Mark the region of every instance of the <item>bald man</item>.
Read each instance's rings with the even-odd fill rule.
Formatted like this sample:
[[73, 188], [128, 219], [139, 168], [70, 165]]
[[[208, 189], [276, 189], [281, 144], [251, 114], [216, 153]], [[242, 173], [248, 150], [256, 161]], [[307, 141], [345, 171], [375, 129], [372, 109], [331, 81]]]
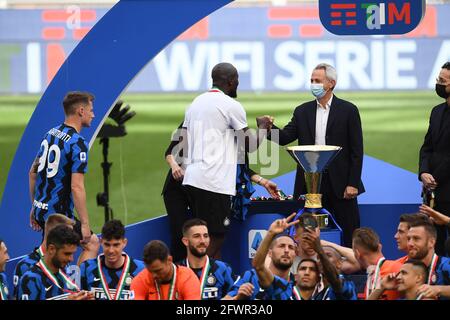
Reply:
[[236, 192], [236, 173], [237, 163], [245, 163], [245, 153], [238, 156], [238, 150], [252, 152], [257, 148], [266, 135], [267, 131], [262, 129], [270, 129], [272, 121], [271, 117], [267, 116], [257, 118], [258, 129], [255, 133], [249, 130], [246, 117], [246, 113], [242, 105], [236, 100], [239, 75], [237, 69], [229, 63], [219, 63], [213, 68], [211, 76], [213, 84], [211, 89], [195, 98], [186, 111], [183, 126], [187, 131], [187, 149], [185, 161], [186, 165], [183, 182], [194, 217], [199, 218], [207, 222], [211, 240], [207, 255], [212, 258], [220, 260], [220, 250], [230, 223], [231, 205], [231, 198]]

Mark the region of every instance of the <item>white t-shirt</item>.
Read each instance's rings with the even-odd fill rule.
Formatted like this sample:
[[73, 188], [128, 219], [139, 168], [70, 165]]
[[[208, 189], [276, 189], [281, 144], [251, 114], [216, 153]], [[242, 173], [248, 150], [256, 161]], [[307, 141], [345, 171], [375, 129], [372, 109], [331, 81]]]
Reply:
[[202, 94], [195, 99], [186, 111], [183, 127], [187, 128], [188, 153], [183, 185], [188, 185], [213, 192], [235, 196], [237, 160], [237, 142], [235, 131], [240, 130], [247, 127], [246, 112], [240, 103], [218, 90], [214, 89]]

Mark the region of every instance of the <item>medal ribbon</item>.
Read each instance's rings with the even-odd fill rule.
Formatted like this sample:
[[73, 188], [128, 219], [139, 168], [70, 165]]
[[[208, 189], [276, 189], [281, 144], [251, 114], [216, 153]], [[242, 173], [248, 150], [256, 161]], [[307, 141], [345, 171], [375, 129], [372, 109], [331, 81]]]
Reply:
[[372, 291], [375, 290], [377, 284], [379, 280], [380, 274], [380, 270], [382, 265], [386, 258], [382, 257], [378, 260], [374, 273], [373, 274], [372, 282], [370, 281], [370, 277], [368, 278], [366, 286], [366, 299], [367, 299]]
[[97, 263], [102, 286], [105, 293], [109, 301], [110, 300], [119, 300], [125, 283], [125, 280], [129, 272], [130, 264], [131, 264], [129, 256], [125, 253], [125, 255], [124, 253], [125, 259], [120, 279], [117, 286], [115, 295], [110, 292], [110, 288], [109, 287], [102, 269], [101, 258], [104, 254], [99, 255], [97, 258]]
[[[175, 290], [176, 285], [177, 271], [176, 267], [172, 262], [173, 270], [173, 275], [170, 286], [169, 290], [168, 299], [166, 300], [174, 300], [175, 296]], [[155, 286], [157, 290], [158, 298], [158, 300], [162, 300], [162, 297], [161, 290], [156, 280], [155, 281]]]
[[4, 296], [3, 288], [3, 284], [0, 280], [0, 301], [8, 300], [7, 299], [5, 295]]
[[38, 267], [40, 267], [44, 274], [59, 288], [63, 291], [66, 292], [72, 293], [80, 291], [79, 287], [60, 269], [58, 271], [59, 275], [63, 278], [63, 280], [67, 285], [69, 287], [69, 291], [61, 287], [57, 279], [46, 265], [43, 259], [41, 259], [37, 264]]
[[215, 87], [214, 87], [207, 92], [219, 92], [223, 93], [223, 91]]
[[42, 244], [41, 244], [37, 250], [38, 253], [41, 259], [44, 255], [45, 253], [45, 250]]
[[435, 254], [434, 254], [432, 258], [432, 261], [430, 265], [428, 279], [427, 284], [430, 285], [432, 284], [432, 278], [435, 273], [435, 271], [437, 263], [439, 257]]
[[327, 297], [330, 289], [330, 286], [328, 286], [322, 298], [322, 300], [326, 300]]
[[296, 300], [303, 300], [301, 296], [301, 294], [298, 288], [296, 287], [298, 286], [294, 286], [293, 288], [293, 292], [294, 296], [298, 299]]
[[[201, 296], [203, 296], [203, 292], [206, 285], [206, 281], [209, 274], [210, 268], [210, 263], [209, 258], [210, 257], [206, 256], [206, 262], [202, 269], [201, 278], [200, 276], [200, 281], [201, 287], [200, 285], [201, 292]], [[188, 259], [186, 257], [186, 264], [188, 268], [190, 268]]]

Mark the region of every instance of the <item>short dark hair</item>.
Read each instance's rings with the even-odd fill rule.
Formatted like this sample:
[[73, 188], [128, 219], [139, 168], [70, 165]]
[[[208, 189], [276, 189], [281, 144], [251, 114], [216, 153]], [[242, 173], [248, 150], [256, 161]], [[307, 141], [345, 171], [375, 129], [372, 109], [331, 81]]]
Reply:
[[363, 227], [355, 230], [354, 231], [352, 236], [352, 240], [354, 244], [363, 248], [371, 252], [377, 252], [379, 247], [380, 241], [378, 234], [372, 229], [367, 227]]
[[420, 271], [422, 274], [426, 282], [426, 280], [428, 276], [428, 268], [422, 261], [413, 259], [408, 259], [405, 263], [404, 261], [404, 265], [409, 264], [413, 265], [416, 268], [420, 269]]
[[305, 258], [303, 259], [298, 263], [297, 268], [297, 272], [302, 263], [307, 262], [311, 262], [315, 265], [317, 272], [321, 272], [319, 271], [319, 267], [317, 261], [313, 259], [309, 258]]
[[114, 219], [106, 222], [102, 228], [102, 239], [107, 240], [113, 240], [113, 239], [117, 240], [125, 238], [125, 228], [121, 221], [116, 219]]
[[435, 227], [433, 223], [430, 219], [417, 219], [410, 224], [410, 228], [417, 227], [423, 227], [428, 235], [435, 239], [437, 238], [437, 232]]
[[94, 95], [88, 92], [84, 92], [74, 91], [72, 92], [68, 92], [64, 98], [63, 101], [63, 105], [65, 114], [68, 115], [74, 114], [74, 113], [76, 109], [75, 107], [80, 103], [87, 104], [95, 99]]
[[190, 228], [194, 227], [195, 226], [204, 226], [208, 227], [206, 221], [203, 220], [198, 218], [192, 218], [194, 219], [190, 219], [185, 222], [182, 227], [182, 232], [183, 236], [186, 236]]
[[422, 219], [422, 220], [426, 220], [430, 219], [425, 215], [421, 213], [405, 213], [400, 216], [400, 218], [399, 222], [403, 222], [407, 224], [408, 224], [409, 228], [410, 226], [414, 221]]
[[169, 250], [166, 244], [163, 242], [159, 240], [153, 240], [151, 241], [145, 245], [143, 253], [143, 259], [146, 265], [151, 265], [154, 261], [158, 260], [162, 261], [166, 261], [170, 254]]
[[442, 67], [442, 69], [445, 69], [450, 70], [450, 61], [447, 61], [447, 63], [446, 61]]
[[272, 241], [270, 245], [270, 248], [273, 248], [274, 244], [275, 246], [276, 240], [277, 240], [282, 237], [287, 237], [291, 239], [294, 243], [296, 246], [297, 244], [295, 240], [292, 236], [287, 233], [281, 233], [276, 235], [275, 236]]
[[66, 225], [58, 225], [49, 232], [47, 236], [47, 248], [52, 244], [58, 249], [62, 248], [65, 245], [79, 245], [80, 239], [79, 235], [71, 228]]

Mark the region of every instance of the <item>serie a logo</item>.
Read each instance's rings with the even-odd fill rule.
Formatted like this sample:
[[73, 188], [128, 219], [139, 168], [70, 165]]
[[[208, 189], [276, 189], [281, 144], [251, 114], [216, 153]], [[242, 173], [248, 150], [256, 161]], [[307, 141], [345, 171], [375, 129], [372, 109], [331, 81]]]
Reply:
[[411, 25], [411, 4], [407, 2], [402, 3], [400, 9], [396, 3], [381, 3], [377, 4], [369, 3], [362, 3], [361, 7], [366, 9], [367, 17], [366, 24], [368, 29], [372, 30], [375, 29], [381, 29], [384, 24], [393, 25], [401, 21], [402, 22], [407, 25]]

